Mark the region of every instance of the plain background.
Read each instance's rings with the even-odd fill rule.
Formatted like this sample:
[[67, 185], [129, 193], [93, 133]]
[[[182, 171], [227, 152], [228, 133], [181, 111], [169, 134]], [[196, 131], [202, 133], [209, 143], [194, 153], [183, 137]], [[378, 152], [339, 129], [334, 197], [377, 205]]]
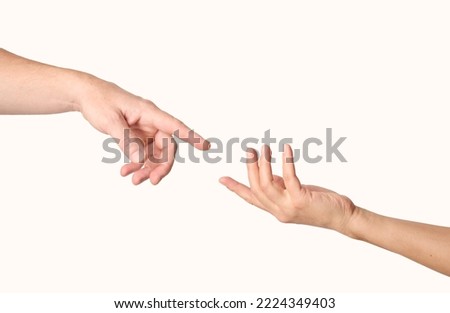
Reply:
[[[324, 137], [326, 127], [332, 127], [335, 135], [348, 137], [341, 150], [349, 163], [296, 164], [302, 182], [324, 186], [349, 196], [359, 205], [382, 214], [436, 224], [450, 225], [448, 194], [449, 160], [450, 43], [450, 8], [447, 1], [47, 1], [0, 1], [0, 46], [15, 53], [47, 63], [87, 71], [150, 99], [207, 137], [261, 137], [268, 128], [276, 138], [291, 137], [298, 143], [310, 136]], [[0, 291], [206, 292], [369, 291], [450, 291], [450, 280], [405, 258], [327, 230], [297, 225], [283, 225], [271, 216], [245, 203], [216, 182], [221, 175], [229, 175], [246, 182], [245, 166], [237, 161], [243, 154], [238, 146], [233, 151], [234, 163], [176, 163], [172, 173], [156, 188], [147, 183], [137, 187], [119, 175], [120, 164], [102, 164], [104, 136], [93, 129], [77, 112], [51, 116], [0, 116], [0, 196]]]

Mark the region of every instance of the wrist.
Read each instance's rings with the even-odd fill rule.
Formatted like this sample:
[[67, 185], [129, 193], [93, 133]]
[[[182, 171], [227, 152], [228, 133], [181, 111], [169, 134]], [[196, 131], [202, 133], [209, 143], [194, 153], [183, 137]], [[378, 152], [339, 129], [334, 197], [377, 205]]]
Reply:
[[356, 206], [352, 213], [348, 221], [346, 229], [343, 234], [351, 238], [359, 240], [364, 240], [364, 235], [368, 228], [369, 224], [370, 224], [374, 214], [371, 212], [362, 208]]
[[66, 75], [67, 81], [69, 85], [68, 87], [71, 92], [70, 110], [70, 111], [74, 111], [83, 112], [83, 106], [87, 101], [91, 92], [94, 82], [97, 78], [90, 74], [74, 70], [66, 70]]

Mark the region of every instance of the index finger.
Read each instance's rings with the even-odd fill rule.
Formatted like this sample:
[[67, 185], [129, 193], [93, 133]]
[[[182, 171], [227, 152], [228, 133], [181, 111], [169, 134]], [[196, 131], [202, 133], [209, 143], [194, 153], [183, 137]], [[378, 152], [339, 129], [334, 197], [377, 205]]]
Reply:
[[210, 143], [201, 136], [185, 125], [184, 123], [168, 113], [159, 109], [157, 113], [158, 115], [154, 121], [155, 126], [159, 129], [166, 133], [173, 135], [190, 144], [196, 148], [200, 150], [208, 150], [210, 147]]

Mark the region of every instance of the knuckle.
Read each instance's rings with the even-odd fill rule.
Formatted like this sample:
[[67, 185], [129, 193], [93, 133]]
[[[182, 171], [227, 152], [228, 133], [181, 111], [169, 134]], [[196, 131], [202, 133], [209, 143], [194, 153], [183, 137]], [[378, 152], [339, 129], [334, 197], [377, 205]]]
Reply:
[[343, 206], [352, 206], [354, 205], [351, 199], [348, 197], [344, 195], [342, 195], [340, 199], [341, 199], [341, 202]]
[[140, 98], [143, 104], [147, 106], [153, 108], [157, 106], [150, 100], [142, 98]]
[[145, 111], [152, 112], [154, 113], [158, 108], [153, 102], [144, 98], [140, 98], [139, 101], [139, 105], [140, 109], [144, 110]]
[[289, 223], [290, 221], [289, 217], [285, 214], [283, 213], [279, 213], [275, 215], [275, 216], [279, 222], [284, 223]]

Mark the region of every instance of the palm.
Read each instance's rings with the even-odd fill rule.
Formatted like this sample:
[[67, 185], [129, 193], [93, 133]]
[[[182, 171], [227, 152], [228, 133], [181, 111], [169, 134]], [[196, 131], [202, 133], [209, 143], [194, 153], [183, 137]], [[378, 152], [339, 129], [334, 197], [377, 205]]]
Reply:
[[[245, 186], [229, 177], [224, 177], [219, 181], [227, 187], [248, 202], [272, 214], [283, 222], [298, 223], [337, 229], [341, 226], [345, 216], [349, 216], [354, 207], [353, 203], [347, 198], [328, 189], [312, 185], [302, 185], [295, 174], [295, 169], [293, 163], [286, 160], [292, 160], [292, 151], [289, 146], [285, 150], [285, 156], [283, 160], [283, 177], [272, 174], [270, 162], [271, 153], [269, 147], [264, 147], [258, 162], [247, 162], [247, 164], [250, 187]], [[249, 150], [248, 159], [252, 160], [252, 155], [256, 155], [255, 151]]]

